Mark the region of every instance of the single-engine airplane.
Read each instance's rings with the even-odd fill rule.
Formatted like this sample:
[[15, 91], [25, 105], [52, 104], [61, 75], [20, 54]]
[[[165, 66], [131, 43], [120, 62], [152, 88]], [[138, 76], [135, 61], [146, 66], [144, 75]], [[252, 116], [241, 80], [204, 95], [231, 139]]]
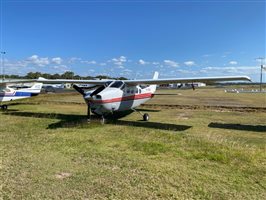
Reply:
[[[5, 110], [9, 109], [8, 108], [8, 105], [2, 104], [2, 102], [12, 101], [20, 99], [29, 98], [33, 96], [37, 96], [40, 93], [43, 83], [34, 83], [32, 87], [27, 88], [15, 89], [8, 86], [16, 83], [31, 82], [31, 81], [20, 80], [16, 80], [16, 81], [5, 81], [0, 82], [0, 109]], [[39, 80], [42, 78], [38, 79]]]
[[[66, 83], [83, 84], [94, 84], [96, 88], [86, 91], [76, 85], [73, 85], [74, 89], [78, 91], [83, 97], [87, 105], [87, 112], [88, 122], [91, 118], [90, 112], [102, 117], [102, 123], [104, 123], [106, 117], [121, 113], [125, 113], [128, 111], [137, 111], [134, 109], [149, 100], [153, 97], [156, 90], [156, 84], [183, 83], [204, 82], [206, 83], [224, 81], [240, 81], [238, 80], [250, 81], [250, 78], [247, 76], [234, 76], [212, 77], [184, 78], [180, 78], [158, 79], [159, 73], [155, 71], [153, 79], [127, 80], [77, 80], [55, 79], [56, 80], [40, 79], [32, 80], [32, 81], [48, 84]], [[144, 121], [148, 121], [150, 116], [146, 113], [142, 115]]]

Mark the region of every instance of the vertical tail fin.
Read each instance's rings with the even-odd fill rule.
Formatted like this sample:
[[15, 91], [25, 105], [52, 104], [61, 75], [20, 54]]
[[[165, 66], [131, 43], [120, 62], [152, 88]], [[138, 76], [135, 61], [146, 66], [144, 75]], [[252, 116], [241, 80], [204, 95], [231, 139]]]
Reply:
[[[34, 85], [27, 90], [29, 90], [33, 93], [38, 94], [40, 93], [43, 85], [43, 83], [37, 82], [33, 84]], [[45, 79], [41, 77], [40, 78], [39, 76], [38, 81], [45, 80], [47, 79]]]
[[43, 83], [40, 81], [45, 80], [47, 79], [40, 77], [36, 80], [41, 82], [37, 82], [35, 83], [34, 84], [30, 89], [37, 91], [36, 92], [36, 93], [40, 93], [41, 89], [42, 89]]
[[30, 93], [32, 95], [30, 96], [35, 96], [39, 94], [41, 91], [43, 84], [44, 83], [34, 83], [33, 86], [32, 86], [29, 88], [18, 89], [17, 91], [22, 92]]
[[[151, 91], [153, 93], [155, 93], [157, 85], [150, 85]], [[158, 79], [159, 75], [159, 72], [155, 71], [154, 74], [153, 78], [154, 80]]]
[[31, 87], [29, 88], [36, 91], [36, 92], [39, 91], [39, 93], [42, 88], [43, 84], [44, 83], [36, 83]]

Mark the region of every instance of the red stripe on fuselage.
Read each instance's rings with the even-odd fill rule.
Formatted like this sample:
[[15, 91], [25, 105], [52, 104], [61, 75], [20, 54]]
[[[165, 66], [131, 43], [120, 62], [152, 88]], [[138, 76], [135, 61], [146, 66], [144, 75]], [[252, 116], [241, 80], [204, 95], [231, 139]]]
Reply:
[[99, 103], [97, 104], [109, 103], [120, 102], [124, 101], [137, 100], [148, 98], [151, 98], [155, 95], [151, 93], [145, 93], [143, 94], [139, 94], [135, 95], [127, 96], [116, 98], [109, 99], [103, 100], [91, 100], [92, 103]]

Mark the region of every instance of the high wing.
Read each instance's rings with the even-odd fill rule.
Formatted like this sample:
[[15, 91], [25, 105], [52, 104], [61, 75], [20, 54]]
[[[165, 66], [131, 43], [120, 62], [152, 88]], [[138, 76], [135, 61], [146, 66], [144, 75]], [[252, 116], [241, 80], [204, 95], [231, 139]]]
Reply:
[[181, 83], [191, 83], [196, 82], [211, 83], [215, 82], [232, 81], [251, 81], [251, 79], [247, 76], [220, 76], [218, 77], [202, 77], [184, 78], [178, 78], [160, 79], [149, 79], [131, 80], [125, 80], [124, 82], [129, 85], [148, 84], [146, 85], [158, 84], [162, 84]]
[[[159, 79], [148, 79], [128, 80], [124, 80], [124, 82], [128, 85], [134, 85], [145, 84], [149, 85], [156, 84], [160, 84], [181, 83], [187, 83], [200, 82], [209, 83], [227, 81], [251, 81], [251, 79], [247, 76], [220, 76], [218, 77], [203, 77], [183, 78], [179, 78]], [[114, 81], [112, 80], [77, 80], [61, 79], [57, 79], [51, 80], [53, 79], [46, 79], [40, 78], [35, 80], [36, 82], [40, 82], [49, 84], [66, 83], [88, 84], [100, 85], [104, 85], [107, 81]]]
[[40, 78], [36, 79], [32, 79], [14, 80], [7, 81], [9, 80], [7, 80], [0, 82], [1, 87], [3, 85], [7, 85], [17, 83], [27, 83], [38, 82], [46, 84], [52, 84], [69, 83], [86, 84], [103, 85], [110, 80], [80, 80], [62, 79], [46, 79], [40, 77]]
[[1, 81], [0, 79], [0, 86], [4, 86], [16, 83], [25, 83], [36, 82], [31, 79], [30, 80], [26, 79], [22, 79], [20, 80], [3, 80]]
[[[183, 83], [189, 83], [198, 82], [209, 83], [227, 81], [251, 81], [251, 79], [247, 76], [221, 76], [217, 77], [203, 77], [183, 78], [178, 78], [158, 79], [149, 79], [129, 80], [124, 80], [124, 82], [128, 85], [135, 85], [144, 84], [148, 85], [159, 84]], [[80, 80], [60, 79], [46, 79], [39, 77], [41, 78], [35, 79], [28, 79], [9, 81], [0, 82], [0, 86], [3, 86], [14, 83], [23, 83], [38, 82], [46, 84], [50, 84], [69, 83], [86, 84], [103, 85], [108, 81], [114, 81], [112, 80]]]
[[10, 85], [18, 83], [29, 83], [36, 82], [36, 80], [28, 79], [24, 79], [18, 80], [19, 79], [15, 80], [0, 80], [0, 87], [4, 87], [4, 88], [9, 86], [7, 85]]
[[103, 85], [108, 81], [110, 80], [78, 80], [62, 79], [37, 79], [36, 82], [41, 82], [45, 84], [51, 84], [68, 83], [85, 84]]

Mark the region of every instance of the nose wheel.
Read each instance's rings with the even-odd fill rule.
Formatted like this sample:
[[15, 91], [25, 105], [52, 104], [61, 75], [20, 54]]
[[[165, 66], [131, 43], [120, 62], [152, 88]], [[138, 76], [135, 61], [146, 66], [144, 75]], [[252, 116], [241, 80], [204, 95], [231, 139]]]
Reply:
[[143, 116], [143, 121], [149, 121], [149, 117], [150, 118], [148, 113], [145, 113]]
[[[90, 123], [91, 121], [91, 110], [90, 103], [88, 103], [87, 108], [87, 123]], [[101, 124], [105, 124], [106, 122], [106, 117], [105, 119], [104, 115], [102, 115], [100, 120]]]

